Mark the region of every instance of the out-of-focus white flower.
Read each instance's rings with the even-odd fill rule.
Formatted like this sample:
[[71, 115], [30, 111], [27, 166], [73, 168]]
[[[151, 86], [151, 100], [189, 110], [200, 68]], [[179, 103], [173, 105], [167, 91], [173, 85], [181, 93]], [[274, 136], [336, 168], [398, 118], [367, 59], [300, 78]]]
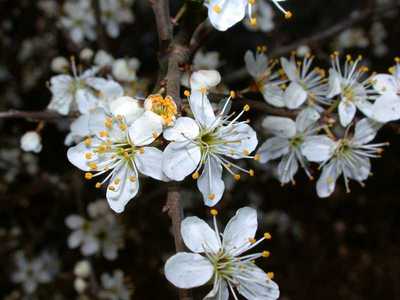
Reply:
[[301, 57], [305, 57], [310, 55], [311, 54], [311, 50], [309, 46], [305, 45], [302, 45], [298, 47], [296, 51], [297, 56]]
[[51, 63], [51, 70], [56, 73], [65, 73], [69, 68], [69, 62], [65, 57], [59, 56], [53, 59]]
[[102, 22], [105, 26], [106, 31], [110, 37], [115, 38], [119, 36], [120, 31], [119, 24], [122, 23], [131, 23], [135, 20], [131, 10], [129, 2], [110, 0], [100, 0], [101, 18]]
[[110, 66], [113, 64], [114, 60], [113, 56], [105, 51], [103, 50], [99, 50], [96, 54], [94, 58], [94, 64], [101, 67]]
[[[246, 13], [250, 19], [250, 23], [253, 25], [257, 24], [256, 18], [253, 15], [253, 7], [257, 1], [254, 0], [210, 0], [203, 3], [208, 9], [208, 16], [211, 23], [217, 30], [224, 31], [228, 29], [245, 18]], [[279, 10], [283, 12], [288, 19], [292, 16], [291, 12], [284, 10], [282, 6], [278, 3], [286, 0], [271, 0]]]
[[223, 233], [219, 232], [216, 219], [217, 210], [212, 210], [214, 225], [214, 230], [202, 220], [196, 217], [188, 217], [183, 220], [181, 226], [181, 234], [187, 248], [195, 253], [180, 252], [168, 259], [165, 265], [165, 275], [169, 281], [179, 288], [188, 289], [204, 285], [209, 282], [213, 282], [213, 288], [204, 299], [229, 299], [229, 289], [233, 295], [234, 299], [238, 299], [234, 287], [245, 298], [250, 300], [257, 299], [279, 299], [279, 289], [277, 284], [271, 280], [269, 275], [255, 265], [254, 261], [261, 257], [268, 257], [270, 253], [266, 251], [240, 256], [245, 252], [260, 244], [263, 240], [272, 238], [269, 233], [265, 233], [263, 238], [256, 241], [255, 236], [257, 228], [257, 213], [255, 209], [249, 207], [245, 207], [238, 210], [236, 214], [228, 223]]
[[[375, 137], [382, 124], [369, 119], [365, 118], [355, 124], [354, 135], [349, 137], [347, 129], [346, 136], [336, 141], [332, 140], [328, 141], [325, 136], [317, 136], [306, 141], [303, 146], [302, 152], [309, 161], [320, 162], [323, 169], [317, 184], [317, 190], [318, 196], [322, 198], [330, 196], [334, 191], [337, 179], [343, 174], [347, 193], [350, 192], [349, 183], [349, 179], [353, 179], [361, 184], [367, 179], [370, 174], [371, 165], [370, 160], [371, 157], [379, 157], [383, 151], [382, 146], [386, 146], [388, 143], [369, 144]], [[328, 157], [324, 154], [331, 153]]]
[[[191, 71], [207, 70], [213, 70], [218, 68], [220, 63], [219, 58], [220, 60], [219, 53], [215, 51], [211, 51], [205, 52], [201, 51], [197, 51], [193, 59], [193, 63], [191, 69]], [[190, 72], [185, 72], [182, 76], [181, 80], [181, 84], [186, 87], [190, 87]]]
[[[294, 175], [298, 172], [299, 164], [303, 168], [310, 179], [313, 178], [308, 169], [306, 160], [301, 151], [303, 146], [306, 141], [315, 137], [319, 127], [314, 124], [320, 117], [317, 112], [310, 113], [306, 111], [303, 111], [297, 115], [296, 122], [288, 118], [271, 116], [266, 117], [263, 122], [263, 127], [275, 136], [270, 138], [260, 147], [258, 151], [260, 162], [263, 163], [282, 157], [277, 169], [277, 173], [282, 184], [290, 182], [294, 183]], [[328, 151], [324, 151], [325, 158], [327, 158], [332, 154]], [[321, 156], [324, 154], [321, 151]]]
[[130, 286], [125, 283], [124, 275], [121, 270], [115, 270], [112, 275], [105, 273], [101, 275], [101, 279], [102, 287], [101, 291], [99, 293], [99, 298], [107, 300], [127, 300], [131, 299], [132, 289]]
[[91, 266], [89, 262], [90, 261], [84, 260], [77, 262], [74, 268], [74, 272], [75, 276], [79, 277], [86, 278], [90, 275], [91, 271]]
[[139, 60], [135, 58], [132, 58], [128, 59], [117, 59], [113, 62], [112, 67], [112, 73], [115, 79], [122, 81], [128, 82], [135, 81], [137, 80], [137, 76], [136, 73], [139, 68], [140, 64]]
[[372, 111], [372, 104], [369, 100], [373, 99], [372, 95], [374, 94], [371, 85], [372, 79], [364, 74], [369, 70], [365, 67], [359, 67], [358, 65], [362, 58], [358, 57], [355, 61], [348, 55], [343, 69], [341, 66], [338, 53], [334, 53], [332, 56], [332, 67], [329, 71], [329, 91], [327, 95], [328, 98], [339, 97], [338, 113], [340, 122], [343, 127], [345, 127], [351, 123], [355, 116], [357, 109], [363, 112], [366, 116], [370, 116]]
[[[245, 106], [242, 112], [232, 119], [232, 115], [227, 116], [231, 96], [226, 101], [220, 113], [216, 115], [207, 96], [207, 90], [220, 82], [220, 74], [216, 71], [199, 71], [194, 73], [191, 78], [191, 93], [189, 99], [190, 106], [195, 119], [187, 117], [181, 117], [177, 119], [173, 127], [167, 128], [164, 132], [164, 138], [172, 142], [164, 149], [163, 160], [163, 169], [166, 175], [173, 180], [180, 181], [192, 173], [192, 178], [197, 179], [197, 185], [203, 196], [204, 203], [209, 206], [215, 206], [222, 197], [225, 187], [222, 177], [223, 167], [238, 180], [241, 176], [234, 171], [241, 171], [254, 176], [254, 171], [244, 169], [228, 159], [255, 158], [249, 154], [257, 147], [257, 137], [255, 131], [249, 126], [247, 121], [238, 121], [245, 111], [249, 110], [249, 105]], [[198, 173], [203, 168], [201, 175]]]
[[74, 288], [78, 294], [80, 294], [84, 293], [87, 288], [88, 284], [87, 283], [84, 279], [80, 278], [75, 278], [74, 283]]
[[31, 152], [38, 153], [42, 150], [41, 136], [35, 131], [28, 131], [21, 137], [20, 144], [22, 150], [27, 152]]
[[77, 44], [81, 44], [85, 38], [93, 41], [96, 37], [95, 24], [95, 20], [91, 6], [91, 1], [83, 0], [80, 0], [72, 2], [68, 1], [64, 3], [63, 7], [63, 11], [64, 15], [60, 21], [60, 25], [68, 31], [71, 39]]
[[364, 48], [368, 47], [369, 43], [369, 40], [366, 34], [362, 28], [350, 28], [350, 29], [343, 31], [338, 37], [336, 42], [338, 50], [339, 49], [344, 49], [356, 47], [360, 48]]
[[373, 51], [376, 56], [381, 57], [385, 55], [386, 55], [389, 50], [388, 46], [385, 43], [385, 39], [386, 39], [388, 35], [384, 25], [380, 22], [374, 22], [371, 27], [370, 33], [371, 39], [373, 46]]
[[161, 169], [162, 152], [157, 148], [148, 146], [160, 135], [163, 129], [161, 124], [155, 120], [151, 122], [148, 120], [156, 118], [152, 112], [146, 112], [139, 118], [130, 122], [122, 115], [118, 115], [108, 114], [101, 110], [91, 114], [89, 122], [89, 128], [92, 135], [76, 146], [69, 148], [67, 154], [69, 161], [81, 170], [86, 171], [85, 178], [89, 180], [95, 177], [108, 173], [104, 180], [95, 184], [98, 189], [107, 181], [108, 185], [106, 196], [110, 207], [115, 211], [119, 213], [123, 211], [126, 204], [138, 194], [139, 184], [139, 173], [149, 176], [158, 180], [167, 180]]
[[108, 210], [101, 214], [93, 214], [95, 210], [90, 208], [97, 205], [98, 202], [104, 202], [102, 199], [88, 205], [88, 214], [91, 219], [86, 219], [78, 215], [71, 215], [67, 217], [65, 221], [67, 226], [73, 231], [68, 238], [68, 246], [71, 248], [76, 248], [80, 247], [81, 253], [86, 256], [90, 256], [101, 252], [107, 260], [113, 260], [117, 258], [119, 249], [123, 246], [123, 227], [118, 222], [115, 216]]
[[396, 58], [396, 65], [390, 69], [392, 74], [379, 74], [373, 77], [373, 84], [374, 88], [380, 95], [373, 104], [370, 117], [376, 121], [384, 123], [400, 119], [400, 58]]
[[252, 23], [250, 19], [245, 21], [245, 24], [248, 29], [252, 31], [257, 30], [264, 32], [268, 32], [273, 30], [275, 26], [274, 22], [273, 21], [274, 13], [273, 9], [269, 3], [268, 3], [264, 0], [259, 0], [255, 6], [255, 9], [253, 9], [253, 15], [256, 20], [256, 23]]
[[43, 284], [50, 283], [54, 278], [59, 271], [59, 267], [58, 258], [54, 254], [47, 252], [43, 252], [38, 256], [32, 259], [27, 258], [22, 251], [18, 251], [15, 256], [16, 268], [12, 275], [12, 280], [13, 282], [22, 284], [24, 291], [28, 294], [32, 294], [37, 290], [38, 285]]
[[83, 51], [82, 49], [79, 55], [80, 59], [86, 61], [90, 61], [93, 57], [94, 53], [92, 49], [88, 48], [84, 48]]

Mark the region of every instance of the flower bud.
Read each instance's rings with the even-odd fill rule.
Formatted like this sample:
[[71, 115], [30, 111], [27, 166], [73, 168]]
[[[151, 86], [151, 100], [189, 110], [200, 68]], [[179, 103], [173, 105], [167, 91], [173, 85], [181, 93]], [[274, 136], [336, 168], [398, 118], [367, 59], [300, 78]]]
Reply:
[[36, 132], [34, 131], [27, 131], [21, 138], [20, 143], [21, 149], [27, 152], [33, 151], [32, 152], [38, 153], [40, 152], [42, 148], [41, 139], [40, 135]]
[[114, 58], [104, 50], [99, 50], [96, 54], [94, 60], [95, 65], [102, 67], [110, 65], [113, 63]]
[[54, 58], [51, 63], [51, 70], [56, 73], [62, 73], [67, 71], [69, 66], [69, 62], [68, 61], [65, 57], [60, 56]]
[[81, 278], [76, 278], [74, 281], [74, 287], [76, 291], [78, 294], [82, 294], [86, 289], [87, 287], [87, 285], [86, 281]]
[[80, 53], [80, 58], [81, 60], [85, 60], [87, 61], [91, 60], [94, 54], [93, 50], [89, 48], [84, 48]]
[[78, 277], [86, 278], [87, 277], [90, 275], [91, 269], [90, 263], [86, 260], [82, 260], [77, 263], [76, 264], [74, 268], [74, 274]]

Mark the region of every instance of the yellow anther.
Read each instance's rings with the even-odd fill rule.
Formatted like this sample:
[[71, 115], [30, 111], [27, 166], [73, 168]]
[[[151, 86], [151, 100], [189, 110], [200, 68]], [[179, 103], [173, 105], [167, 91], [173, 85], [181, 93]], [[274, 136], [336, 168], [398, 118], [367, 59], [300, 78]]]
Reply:
[[264, 237], [267, 241], [268, 240], [272, 239], [272, 237], [270, 233], [266, 232], [265, 234], [264, 232]]
[[189, 90], [185, 90], [184, 93], [184, 94], [185, 97], [189, 97], [190, 95], [190, 91]]
[[99, 133], [100, 137], [108, 137], [108, 132], [103, 130], [104, 131], [100, 131]]
[[249, 174], [252, 178], [255, 174], [255, 173], [253, 169], [249, 169]]
[[246, 104], [243, 108], [244, 111], [246, 112], [250, 110], [250, 105]]
[[90, 146], [92, 142], [91, 138], [86, 138], [84, 141], [85, 146], [89, 147]]
[[394, 60], [396, 63], [400, 63], [400, 57], [395, 57]]
[[235, 98], [236, 96], [236, 95], [235, 91], [230, 91], [230, 96], [231, 98]]
[[195, 171], [197, 172], [195, 172], [192, 174], [192, 178], [195, 180], [199, 178], [199, 172]]
[[85, 152], [85, 158], [89, 160], [90, 159], [92, 158], [92, 153], [91, 152], [87, 152], [86, 154]]
[[214, 200], [215, 199], [215, 195], [216, 194], [212, 193], [208, 195], [208, 199], [210, 200]]
[[268, 279], [271, 280], [273, 279], [275, 275], [274, 276], [274, 272], [268, 272], [267, 275]]
[[90, 169], [95, 170], [97, 169], [97, 164], [94, 162], [89, 162], [88, 165]]
[[213, 9], [214, 12], [219, 14], [220, 12], [221, 14], [222, 8], [218, 5], [214, 5], [212, 9]]
[[255, 18], [250, 18], [250, 25], [252, 26], [256, 26], [257, 24], [257, 19]]
[[201, 87], [200, 90], [200, 92], [204, 94], [207, 93], [207, 88], [205, 87]]
[[347, 56], [346, 54], [346, 59], [347, 61], [351, 61], [352, 60], [352, 56], [348, 54]]
[[250, 244], [255, 244], [256, 243], [256, 239], [254, 238], [250, 238], [248, 239]]
[[211, 208], [210, 213], [212, 216], [217, 216], [218, 214], [218, 210], [214, 209], [212, 209]]
[[256, 161], [259, 161], [260, 159], [260, 154], [256, 154], [254, 157], [255, 162]]
[[143, 146], [142, 148], [138, 148], [140, 149], [138, 150], [140, 154], [143, 154], [145, 150], [144, 150]]
[[125, 118], [121, 115], [117, 115], [116, 117], [119, 121], [123, 121], [124, 119]]
[[101, 188], [102, 184], [99, 182], [98, 181], [95, 185], [95, 186], [97, 189]]
[[292, 18], [293, 17], [293, 13], [291, 11], [287, 11], [286, 13], [285, 11], [285, 18], [288, 19]]
[[254, 5], [256, 1], [254, 0], [248, 0], [248, 4], [253, 5]]
[[137, 177], [135, 176], [129, 176], [129, 180], [132, 182], [135, 182], [137, 179]]
[[241, 177], [240, 174], [235, 174], [234, 177], [235, 180], [238, 181], [239, 181]]
[[159, 135], [158, 132], [154, 131], [152, 132], [152, 136], [155, 140]]
[[270, 252], [265, 250], [265, 252], [264, 250], [261, 254], [263, 258], [264, 256], [266, 258], [270, 256]]
[[93, 174], [89, 172], [86, 172], [84, 178], [85, 176], [85, 179], [89, 180], [93, 178]]
[[249, 150], [245, 149], [243, 151], [243, 155], [248, 156], [250, 154]]
[[123, 131], [125, 131], [127, 129], [127, 125], [125, 123], [121, 123], [120, 125], [119, 123], [119, 128]]
[[117, 185], [119, 184], [121, 180], [118, 178], [117, 177], [114, 181], [114, 184]]
[[104, 123], [105, 126], [110, 129], [112, 128], [112, 118], [108, 117], [107, 117]]
[[108, 188], [109, 190], [114, 191], [115, 191], [115, 187], [110, 185]]

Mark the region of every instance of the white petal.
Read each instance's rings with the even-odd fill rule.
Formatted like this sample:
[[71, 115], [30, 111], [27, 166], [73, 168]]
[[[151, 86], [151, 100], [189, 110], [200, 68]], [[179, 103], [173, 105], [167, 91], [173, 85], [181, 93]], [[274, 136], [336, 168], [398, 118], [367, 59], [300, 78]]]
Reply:
[[325, 161], [330, 158], [333, 154], [337, 145], [335, 141], [324, 135], [318, 135], [314, 136], [310, 136], [306, 138], [301, 147], [301, 152], [309, 161], [316, 162], [321, 162]]
[[277, 137], [273, 137], [271, 138], [270, 138], [265, 142], [260, 147], [257, 152], [260, 156], [260, 161], [261, 163], [265, 163], [271, 160], [273, 160], [282, 156], [288, 153], [289, 151], [289, 141], [287, 138]]
[[80, 231], [75, 231], [70, 234], [67, 241], [68, 247], [72, 249], [76, 248], [81, 244], [83, 239], [83, 235], [81, 231], [79, 230]]
[[244, 58], [247, 70], [252, 77], [257, 80], [260, 76], [262, 76], [265, 71], [268, 67], [267, 58], [264, 54], [258, 54], [254, 55], [252, 51], [248, 50], [245, 54]]
[[297, 81], [299, 78], [298, 72], [295, 60], [293, 59], [289, 61], [289, 60], [285, 58], [281, 58], [281, 63], [282, 67], [286, 74], [288, 78], [292, 81]]
[[89, 256], [94, 254], [98, 252], [100, 248], [99, 241], [97, 238], [90, 236], [86, 236], [81, 248], [81, 251], [84, 256]]
[[[245, 13], [247, 2], [242, 0], [211, 0], [208, 5], [208, 16], [211, 23], [217, 30], [224, 31], [231, 27], [242, 20], [245, 17]], [[216, 9], [217, 6], [220, 10]]]
[[229, 298], [229, 292], [227, 284], [225, 280], [223, 279], [219, 279], [216, 283], [213, 288], [203, 299], [204, 300], [228, 300]]
[[67, 226], [71, 229], [77, 229], [81, 227], [85, 221], [81, 216], [77, 215], [70, 215], [66, 218], [65, 222]]
[[164, 173], [171, 179], [178, 181], [182, 181], [185, 177], [195, 171], [200, 161], [201, 157], [201, 152], [200, 148], [196, 145], [190, 142], [182, 143], [178, 143], [172, 142], [164, 149], [162, 164]]
[[282, 184], [286, 184], [290, 182], [293, 182], [294, 175], [297, 173], [298, 169], [298, 164], [296, 156], [294, 152], [292, 152], [289, 154], [284, 156], [278, 165], [277, 171], [279, 178], [279, 179]]
[[194, 116], [197, 122], [199, 122], [202, 126], [207, 128], [214, 122], [215, 118], [215, 114], [213, 110], [213, 108], [206, 94], [201, 92], [196, 91], [192, 92], [192, 93], [189, 98], [189, 103]]
[[144, 113], [144, 109], [141, 105], [140, 101], [130, 97], [124, 96], [125, 97], [120, 97], [114, 100], [109, 103], [110, 112], [115, 116], [122, 115], [128, 125], [132, 124], [135, 121]]
[[219, 202], [222, 197], [225, 187], [224, 181], [222, 179], [222, 169], [221, 163], [217, 161], [214, 157], [209, 156], [206, 161], [201, 175], [197, 181], [197, 186], [201, 193], [202, 193], [204, 204], [211, 207], [215, 205]]
[[355, 180], [359, 182], [361, 182], [365, 180], [369, 177], [370, 173], [371, 167], [370, 159], [367, 157], [362, 157], [356, 156], [351, 159], [351, 163], [347, 162], [347, 161], [343, 163], [343, 170], [344, 176]]
[[353, 102], [345, 101], [340, 101], [340, 103], [338, 109], [339, 116], [340, 122], [343, 127], [345, 127], [350, 124], [352, 120], [353, 120], [356, 113], [356, 107]]
[[279, 107], [283, 107], [287, 104], [285, 102], [284, 91], [276, 84], [265, 84], [261, 90], [261, 92], [266, 102], [274, 106]]
[[306, 101], [307, 97], [307, 93], [299, 84], [295, 82], [291, 82], [285, 91], [283, 96], [286, 103], [286, 106], [290, 109], [295, 109], [299, 107]]
[[173, 127], [166, 128], [163, 133], [164, 138], [167, 140], [180, 142], [185, 141], [189, 138], [190, 139], [195, 139], [199, 134], [200, 129], [199, 128], [196, 122], [192, 118], [186, 117], [179, 117], [175, 122], [173, 126]]
[[387, 122], [394, 121], [400, 119], [400, 96], [394, 93], [388, 92], [377, 98], [375, 102], [372, 107], [372, 113], [368, 116], [379, 122], [385, 123]]
[[[131, 199], [135, 197], [138, 192], [139, 188], [139, 180], [138, 175], [134, 167], [126, 162], [124, 162], [115, 172], [111, 178], [106, 193], [106, 197], [111, 209], [118, 213], [123, 212], [126, 205]], [[111, 191], [110, 187], [115, 188]], [[117, 185], [116, 182], [120, 182]]]
[[312, 125], [320, 118], [320, 114], [319, 113], [316, 109], [309, 107], [300, 112], [297, 116], [296, 119], [296, 127], [298, 132], [303, 132], [311, 128]]
[[374, 89], [378, 92], [382, 94], [384, 94], [388, 92], [394, 93], [396, 94], [399, 86], [394, 76], [387, 74], [379, 74], [375, 76], [374, 76], [372, 80]]
[[213, 274], [213, 267], [209, 261], [201, 255], [197, 254], [181, 252], [176, 254], [167, 260], [166, 264], [164, 269], [166, 278], [173, 284], [177, 287], [184, 289], [188, 289], [204, 285], [212, 278]]
[[192, 252], [201, 253], [206, 252], [204, 251], [216, 253], [220, 250], [220, 243], [218, 239], [217, 234], [208, 224], [201, 219], [195, 216], [193, 217], [188, 217], [183, 220], [181, 224], [181, 233], [183, 240], [185, 244]]
[[89, 90], [85, 89], [79, 89], [76, 93], [75, 95], [78, 108], [79, 112], [83, 114], [89, 113], [89, 111], [96, 108], [98, 100], [98, 98], [93, 95]]
[[330, 69], [329, 72], [329, 91], [327, 97], [330, 98], [336, 96], [341, 93], [341, 77], [339, 73], [333, 69]]
[[163, 172], [162, 168], [162, 164], [163, 152], [155, 147], [143, 147], [143, 153], [137, 152], [135, 156], [135, 163], [140, 173], [153, 178], [164, 181], [168, 181], [168, 179]]
[[274, 135], [281, 137], [290, 138], [296, 135], [296, 125], [294, 121], [288, 118], [282, 117], [268, 116], [263, 120], [262, 125], [267, 131]]
[[366, 144], [372, 141], [375, 137], [378, 131], [383, 125], [383, 124], [377, 122], [367, 118], [364, 118], [356, 123], [355, 128], [354, 135], [352, 139], [353, 143], [361, 145]]
[[196, 91], [200, 91], [200, 89], [204, 88], [209, 89], [209, 88], [217, 86], [220, 82], [221, 81], [221, 77], [218, 71], [214, 70], [200, 70], [193, 73], [190, 78], [190, 86], [192, 90], [192, 92]]
[[132, 124], [129, 128], [129, 136], [132, 142], [136, 146], [142, 146], [147, 145], [153, 142], [162, 132], [163, 128], [163, 124], [162, 120], [159, 116], [154, 113], [150, 111], [145, 111], [143, 115], [134, 122]]
[[335, 189], [336, 183], [336, 181], [340, 174], [340, 171], [336, 160], [331, 161], [331, 162], [324, 166], [321, 174], [317, 182], [316, 189], [317, 189], [317, 193], [320, 198], [324, 198], [328, 197], [332, 194]]
[[243, 252], [247, 248], [243, 248], [238, 251], [237, 249], [245, 245], [250, 244], [249, 240], [254, 238], [256, 233], [258, 224], [257, 221], [257, 212], [254, 208], [248, 207], [244, 207], [239, 209], [236, 213], [234, 217], [232, 217], [226, 226], [223, 235], [223, 239], [224, 249], [226, 249], [231, 253], [236, 256]]

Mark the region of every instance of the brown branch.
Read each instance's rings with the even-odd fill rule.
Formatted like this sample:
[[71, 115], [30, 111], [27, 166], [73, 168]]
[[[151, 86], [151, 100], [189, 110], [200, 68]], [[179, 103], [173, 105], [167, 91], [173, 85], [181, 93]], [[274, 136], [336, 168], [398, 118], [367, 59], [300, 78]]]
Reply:
[[99, 48], [103, 49], [104, 50], [108, 50], [108, 46], [106, 33], [101, 19], [101, 12], [100, 1], [98, 0], [91, 0], [91, 3], [95, 18], [96, 23], [96, 27], [97, 41]]
[[9, 111], [0, 112], [0, 119], [25, 118], [24, 119], [36, 120], [34, 121], [42, 120], [49, 121], [63, 118], [67, 118], [70, 116], [65, 116], [61, 115], [54, 111], [47, 110], [39, 111], [29, 111], [11, 110], [7, 110]]
[[[170, 218], [172, 222], [172, 229], [174, 238], [175, 246], [177, 252], [181, 252], [186, 249], [183, 240], [181, 236], [181, 224], [183, 217], [183, 210], [181, 204], [181, 195], [178, 186], [172, 185], [168, 188], [168, 193], [166, 203], [163, 208], [163, 212], [166, 212]], [[179, 300], [192, 300], [191, 294], [189, 290], [179, 289]]]
[[[312, 45], [328, 39], [356, 25], [373, 17], [379, 17], [384, 15], [393, 10], [399, 9], [400, 5], [398, 2], [394, 4], [385, 6], [379, 9], [368, 8], [362, 11], [355, 11], [342, 20], [330, 26], [307, 37], [299, 39], [288, 45], [282, 45], [272, 49], [269, 56], [272, 58], [278, 57], [289, 53], [297, 49], [303, 45]], [[230, 83], [241, 80], [249, 76], [246, 69], [242, 68], [225, 77], [225, 82]]]

